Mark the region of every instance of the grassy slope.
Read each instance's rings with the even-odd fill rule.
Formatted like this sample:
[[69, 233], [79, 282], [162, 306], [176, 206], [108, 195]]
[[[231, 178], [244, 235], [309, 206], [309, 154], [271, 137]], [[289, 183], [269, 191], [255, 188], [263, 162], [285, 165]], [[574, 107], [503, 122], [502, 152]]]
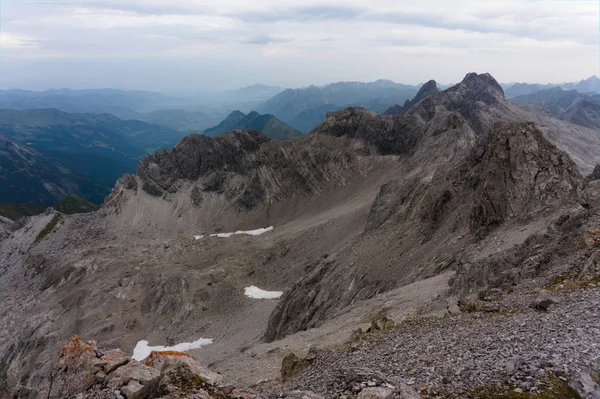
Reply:
[[16, 220], [24, 216], [31, 216], [39, 214], [45, 211], [46, 207], [38, 205], [26, 204], [15, 204], [0, 202], [0, 216], [2, 216], [12, 220]]
[[[0, 202], [0, 215], [14, 221], [25, 216], [32, 216], [40, 214], [46, 210], [45, 206], [30, 204]], [[100, 206], [80, 198], [71, 196], [65, 198], [57, 203], [54, 207], [57, 211], [65, 214], [84, 213], [92, 212], [98, 210]]]

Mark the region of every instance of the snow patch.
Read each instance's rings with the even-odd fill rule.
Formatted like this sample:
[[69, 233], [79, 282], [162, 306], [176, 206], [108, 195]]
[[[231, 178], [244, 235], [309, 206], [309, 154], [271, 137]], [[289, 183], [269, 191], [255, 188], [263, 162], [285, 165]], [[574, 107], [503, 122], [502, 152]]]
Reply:
[[[239, 230], [235, 232], [225, 233], [220, 233], [210, 234], [211, 237], [213, 237], [228, 238], [234, 235], [245, 234], [255, 236], [257, 236], [269, 231], [273, 230], [273, 226], [269, 226], [269, 227], [252, 230], [243, 231]], [[204, 238], [203, 237], [203, 236], [192, 236], [196, 239]]]
[[284, 293], [281, 291], [267, 291], [259, 288], [255, 286], [245, 287], [245, 295], [251, 298], [258, 299], [275, 299], [281, 297]]
[[208, 344], [212, 344], [213, 340], [201, 338], [191, 343], [181, 343], [170, 347], [160, 346], [149, 346], [148, 341], [144, 340], [138, 341], [134, 349], [133, 353], [132, 358], [137, 361], [141, 361], [150, 355], [151, 351], [177, 351], [182, 352], [193, 349], [197, 349]]

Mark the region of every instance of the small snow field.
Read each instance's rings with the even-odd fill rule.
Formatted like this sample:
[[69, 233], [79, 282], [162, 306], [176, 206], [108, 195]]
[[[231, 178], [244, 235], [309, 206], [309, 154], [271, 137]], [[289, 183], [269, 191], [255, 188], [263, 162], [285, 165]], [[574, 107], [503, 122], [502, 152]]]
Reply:
[[270, 227], [256, 229], [254, 230], [241, 231], [241, 230], [235, 232], [227, 233], [220, 233], [210, 234], [211, 237], [229, 238], [233, 235], [245, 234], [255, 236], [257, 236], [269, 231], [273, 231], [273, 226], [268, 226]]
[[283, 295], [283, 291], [267, 291], [259, 288], [255, 286], [250, 286], [245, 288], [245, 295], [251, 298], [258, 299], [277, 299]]
[[168, 347], [162, 346], [149, 346], [148, 341], [144, 340], [138, 341], [134, 349], [133, 353], [132, 358], [137, 361], [141, 361], [148, 357], [152, 351], [177, 351], [182, 352], [193, 349], [197, 349], [208, 344], [212, 344], [213, 340], [210, 339], [201, 338], [191, 343], [182, 343], [172, 346]]
[[204, 235], [195, 235], [192, 237], [196, 240], [198, 240], [204, 237]]

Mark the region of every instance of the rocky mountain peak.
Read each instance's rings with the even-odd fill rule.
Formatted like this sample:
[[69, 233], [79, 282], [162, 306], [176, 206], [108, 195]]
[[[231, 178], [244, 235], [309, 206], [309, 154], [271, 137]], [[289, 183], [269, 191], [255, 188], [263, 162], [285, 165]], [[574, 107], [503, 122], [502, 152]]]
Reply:
[[439, 89], [437, 88], [437, 84], [435, 80], [430, 80], [422, 85], [415, 97], [411, 100], [406, 100], [403, 106], [397, 104], [392, 106], [385, 110], [384, 113], [386, 115], [399, 115], [403, 114], [407, 112], [418, 103], [422, 100], [428, 97], [439, 93]]
[[414, 99], [411, 101], [416, 104], [416, 103], [424, 98], [437, 93], [439, 92], [436, 81], [432, 79], [422, 85]]
[[488, 73], [479, 74], [472, 72], [473, 73], [468, 73], [460, 83], [453, 87], [462, 86], [468, 88], [473, 94], [477, 96], [478, 100], [487, 103], [488, 105], [497, 102], [498, 98], [504, 99], [504, 91], [498, 82]]
[[239, 110], [233, 110], [228, 116], [228, 118], [242, 118], [246, 116], [244, 113]]
[[[281, 142], [270, 139], [255, 129], [232, 130], [213, 138], [196, 134], [187, 136], [171, 151], [160, 151], [142, 158], [137, 171], [137, 180], [143, 191], [152, 196], [166, 199], [188, 197], [195, 208], [201, 207], [204, 200], [217, 197], [241, 211], [250, 210], [265, 202], [278, 201], [297, 195], [306, 195], [319, 191], [322, 184], [342, 181], [345, 177], [345, 169], [351, 170], [357, 161], [353, 149], [343, 148], [333, 143], [331, 138], [315, 137], [312, 143], [301, 143]], [[121, 189], [137, 191], [138, 184], [123, 182], [111, 196], [115, 197]], [[320, 144], [314, 145], [315, 139]]]
[[574, 198], [576, 188], [581, 177], [574, 162], [566, 154], [544, 138], [542, 131], [532, 122], [501, 125], [496, 126], [487, 134], [481, 137], [465, 166], [468, 170], [469, 180], [476, 192], [475, 205], [471, 212], [471, 227], [485, 227], [494, 225], [515, 217], [519, 218], [532, 217], [547, 207]]

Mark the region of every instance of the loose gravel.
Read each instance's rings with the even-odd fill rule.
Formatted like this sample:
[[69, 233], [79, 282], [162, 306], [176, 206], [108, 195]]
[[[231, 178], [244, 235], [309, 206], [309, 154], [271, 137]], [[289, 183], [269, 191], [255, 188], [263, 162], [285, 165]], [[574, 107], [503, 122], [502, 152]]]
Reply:
[[338, 349], [319, 352], [311, 366], [296, 378], [271, 393], [275, 397], [281, 392], [298, 389], [311, 391], [327, 397], [352, 397], [364, 387], [404, 383], [412, 386], [423, 394], [435, 397], [437, 392], [461, 394], [483, 387], [534, 393], [542, 389], [549, 373], [565, 381], [576, 372], [599, 370], [600, 342], [599, 291], [597, 287], [577, 290], [551, 293], [559, 303], [551, 306], [548, 311], [537, 311], [529, 307], [532, 295], [513, 295], [505, 300], [498, 302], [494, 312], [472, 312], [444, 318], [417, 318], [406, 322], [388, 331], [377, 331]]

